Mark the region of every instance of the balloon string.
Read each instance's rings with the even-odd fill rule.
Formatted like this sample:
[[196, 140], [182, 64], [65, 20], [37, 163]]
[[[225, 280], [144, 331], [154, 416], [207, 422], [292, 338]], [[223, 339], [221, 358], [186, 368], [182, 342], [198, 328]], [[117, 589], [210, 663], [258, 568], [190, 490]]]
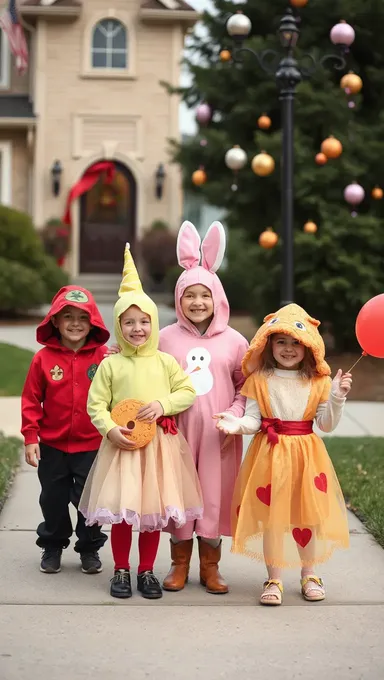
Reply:
[[361, 360], [363, 357], [367, 356], [367, 354], [364, 350], [359, 358], [351, 367], [347, 372], [350, 373]]

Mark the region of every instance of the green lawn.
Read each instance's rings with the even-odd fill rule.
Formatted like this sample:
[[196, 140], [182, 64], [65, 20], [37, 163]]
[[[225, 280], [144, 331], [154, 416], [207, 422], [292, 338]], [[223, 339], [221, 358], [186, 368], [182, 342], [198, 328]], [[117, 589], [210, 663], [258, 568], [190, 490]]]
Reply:
[[28, 369], [34, 353], [32, 351], [24, 349], [11, 345], [0, 343], [0, 397], [13, 396], [20, 396]]
[[15, 437], [5, 437], [0, 431], [0, 511], [5, 499], [9, 484], [11, 481], [16, 467], [19, 461], [21, 447], [22, 445], [22, 441]]
[[327, 438], [325, 442], [329, 453], [332, 459], [341, 485], [348, 505], [364, 522], [367, 528], [373, 535], [382, 547], [384, 547], [384, 438], [335, 438]]

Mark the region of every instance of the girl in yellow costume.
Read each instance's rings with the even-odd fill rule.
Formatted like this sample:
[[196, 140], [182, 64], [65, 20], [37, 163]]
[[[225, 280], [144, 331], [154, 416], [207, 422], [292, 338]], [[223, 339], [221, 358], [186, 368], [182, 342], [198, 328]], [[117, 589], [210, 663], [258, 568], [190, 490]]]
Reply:
[[297, 305], [291, 304], [264, 318], [264, 323], [257, 332], [243, 360], [242, 366], [246, 379], [242, 392], [247, 398], [246, 412], [242, 419], [228, 414], [218, 414], [218, 428], [228, 434], [255, 434], [237, 479], [232, 508], [233, 536], [232, 551], [265, 561], [269, 573], [260, 600], [261, 604], [278, 605], [282, 602], [283, 586], [281, 576], [282, 567], [301, 567], [301, 587], [304, 598], [310, 602], [325, 599], [324, 582], [314, 573], [314, 566], [327, 560], [335, 548], [348, 548], [349, 534], [344, 500], [334, 469], [323, 442], [312, 430], [313, 422], [324, 432], [331, 432], [339, 422], [346, 396], [352, 385], [352, 377], [339, 371], [331, 383], [330, 369], [324, 359], [325, 351], [324, 344], [318, 329], [319, 323]]
[[[114, 331], [122, 352], [108, 357], [101, 363], [93, 380], [88, 399], [88, 412], [94, 425], [104, 437], [97, 457], [88, 477], [79, 506], [89, 525], [111, 523], [112, 527], [111, 540], [116, 571], [111, 582], [111, 596], [125, 598], [132, 596], [130, 577], [129, 555], [132, 538], [132, 528], [139, 530], [139, 548], [138, 589], [144, 597], [151, 599], [162, 597], [161, 587], [152, 570], [159, 543], [160, 531], [171, 519], [179, 526], [202, 517], [202, 495], [192, 455], [184, 438], [178, 431], [173, 416], [187, 409], [194, 402], [196, 395], [190, 380], [173, 357], [158, 350], [159, 332], [158, 312], [154, 303], [143, 291], [128, 245], [126, 246], [123, 278], [114, 312]], [[113, 406], [126, 399], [140, 400], [145, 403], [138, 414], [137, 421], [157, 422], [156, 433], [151, 442], [142, 448], [133, 450], [127, 438], [132, 429], [117, 426], [110, 416]]]

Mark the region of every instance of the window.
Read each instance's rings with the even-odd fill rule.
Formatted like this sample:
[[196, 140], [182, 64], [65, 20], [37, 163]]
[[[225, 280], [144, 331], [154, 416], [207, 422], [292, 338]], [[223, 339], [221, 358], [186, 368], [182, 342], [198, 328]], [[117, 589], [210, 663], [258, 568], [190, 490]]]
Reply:
[[10, 54], [9, 49], [8, 40], [5, 33], [0, 28], [0, 89], [9, 89], [10, 73]]
[[92, 58], [91, 63], [93, 69], [127, 69], [127, 32], [125, 26], [119, 21], [115, 19], [104, 19], [97, 23], [93, 30], [92, 39]]
[[12, 168], [12, 147], [10, 141], [0, 142], [0, 204], [5, 205], [10, 205], [12, 196], [12, 180], [11, 176]]

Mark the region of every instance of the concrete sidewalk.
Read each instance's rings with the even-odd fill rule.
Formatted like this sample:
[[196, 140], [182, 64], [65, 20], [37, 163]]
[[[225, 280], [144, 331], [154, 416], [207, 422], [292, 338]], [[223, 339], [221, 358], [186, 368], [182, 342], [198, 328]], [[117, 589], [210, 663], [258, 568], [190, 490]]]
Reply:
[[[189, 585], [181, 593], [164, 593], [163, 599], [151, 602], [143, 600], [136, 592], [130, 601], [118, 601], [109, 597], [109, 579], [113, 573], [109, 542], [103, 550], [104, 573], [87, 577], [80, 572], [78, 556], [69, 548], [64, 554], [62, 573], [48, 576], [38, 571], [40, 551], [35, 544], [35, 530], [41, 516], [38, 504], [39, 486], [36, 471], [23, 464], [17, 477], [11, 495], [0, 518], [0, 677], [4, 680], [30, 680], [31, 673], [41, 680], [140, 680], [145, 678], [176, 680], [236, 680], [240, 677], [276, 680], [308, 679], [323, 680], [325, 674], [332, 680], [376, 680], [384, 675], [384, 657], [382, 649], [382, 629], [384, 625], [384, 553], [354, 516], [350, 516], [351, 549], [336, 554], [320, 571], [326, 583], [328, 596], [325, 603], [309, 605], [299, 596], [299, 573], [288, 572], [285, 581], [284, 606], [267, 610], [257, 605], [258, 592], [265, 575], [263, 565], [231, 554], [229, 539], [224, 540], [222, 571], [232, 587], [227, 596], [209, 596], [198, 583], [198, 565], [195, 549]], [[159, 578], [164, 578], [169, 566], [168, 538], [163, 534], [156, 569]], [[132, 572], [137, 564], [136, 539], [133, 545]]]

